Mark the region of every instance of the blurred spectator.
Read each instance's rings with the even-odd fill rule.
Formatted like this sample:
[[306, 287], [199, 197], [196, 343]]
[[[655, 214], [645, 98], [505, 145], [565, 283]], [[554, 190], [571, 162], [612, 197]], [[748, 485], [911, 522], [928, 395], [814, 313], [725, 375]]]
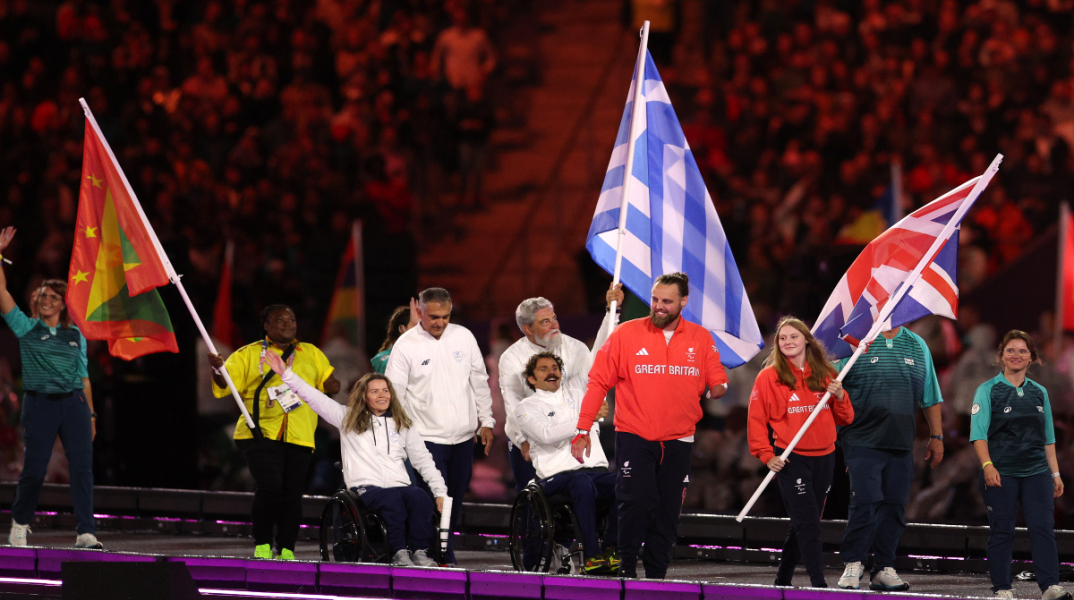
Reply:
[[486, 31], [471, 25], [470, 16], [464, 8], [456, 6], [451, 12], [452, 26], [441, 32], [436, 41], [431, 58], [432, 67], [456, 90], [462, 90], [473, 87], [481, 87], [496, 65], [496, 55]]

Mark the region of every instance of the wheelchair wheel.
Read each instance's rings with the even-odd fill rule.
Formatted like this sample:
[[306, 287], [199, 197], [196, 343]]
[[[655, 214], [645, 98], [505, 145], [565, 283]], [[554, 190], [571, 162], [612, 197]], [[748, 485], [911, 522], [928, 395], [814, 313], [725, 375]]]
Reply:
[[344, 490], [335, 494], [322, 512], [320, 528], [320, 548], [322, 562], [384, 562], [390, 559], [386, 533], [383, 525], [375, 514], [364, 509], [359, 496], [350, 491]]
[[511, 513], [510, 534], [509, 543], [513, 567], [518, 571], [548, 572], [553, 560], [555, 525], [549, 504], [540, 489], [532, 484], [522, 491], [516, 499]]

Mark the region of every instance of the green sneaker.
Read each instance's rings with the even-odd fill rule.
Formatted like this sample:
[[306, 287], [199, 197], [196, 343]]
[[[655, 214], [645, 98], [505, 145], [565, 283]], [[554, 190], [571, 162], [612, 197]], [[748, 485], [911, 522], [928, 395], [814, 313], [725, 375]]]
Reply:
[[618, 574], [621, 563], [621, 559], [615, 547], [612, 547], [605, 551], [604, 556], [607, 561], [610, 574], [614, 575]]
[[263, 544], [255, 546], [254, 557], [262, 559], [272, 559], [272, 553], [271, 544]]
[[621, 562], [620, 558], [615, 547], [611, 547], [601, 554], [593, 557], [588, 560], [582, 568], [583, 573], [589, 575], [614, 575], [618, 574]]
[[293, 551], [285, 548], [281, 550], [277, 558], [280, 560], [295, 560], [295, 557]]
[[587, 575], [603, 575], [609, 573], [609, 567], [608, 562], [604, 555], [603, 554], [590, 557], [582, 567], [582, 572]]

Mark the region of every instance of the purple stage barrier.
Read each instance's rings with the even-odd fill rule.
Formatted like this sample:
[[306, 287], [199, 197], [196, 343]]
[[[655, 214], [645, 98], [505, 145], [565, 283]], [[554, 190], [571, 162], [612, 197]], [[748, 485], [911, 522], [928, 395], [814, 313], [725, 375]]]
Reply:
[[463, 569], [403, 567], [392, 567], [392, 578], [393, 598], [416, 600], [453, 600], [466, 598], [469, 572]]
[[701, 598], [701, 584], [696, 582], [661, 581], [655, 580], [625, 580], [624, 585], [624, 600], [650, 600], [658, 596], [661, 600], [697, 600]]
[[17, 577], [32, 578], [36, 576], [36, 563], [37, 559], [35, 550], [19, 548], [4, 548], [2, 554], [0, 554], [0, 576], [7, 577]]
[[[493, 571], [469, 571], [462, 569], [430, 569], [372, 564], [330, 563], [203, 557], [170, 557], [88, 550], [0, 547], [0, 591], [30, 591], [45, 596], [57, 596], [62, 563], [68, 561], [156, 561], [184, 563], [199, 588], [211, 591], [212, 597], [278, 598], [277, 593], [290, 594], [290, 598], [358, 597], [421, 600], [801, 600], [866, 600], [865, 596], [876, 596], [874, 592], [830, 589], [788, 588], [754, 585], [714, 584], [683, 581], [632, 580]], [[921, 600], [938, 596], [884, 593], [885, 600]]]
[[622, 581], [615, 578], [591, 578], [571, 576], [563, 576], [545, 575], [543, 579], [546, 600], [620, 600], [622, 592]]
[[391, 598], [392, 578], [392, 568], [387, 565], [371, 564], [321, 563], [319, 567], [319, 589], [324, 593], [355, 597]]
[[542, 575], [537, 573], [524, 573], [493, 571], [476, 571], [470, 573], [469, 579], [470, 585], [470, 596], [473, 600], [500, 599], [541, 599], [543, 588]]
[[185, 563], [192, 578], [201, 586], [214, 588], [237, 589], [245, 589], [247, 578], [246, 559], [215, 557], [166, 557], [165, 562], [180, 562]]

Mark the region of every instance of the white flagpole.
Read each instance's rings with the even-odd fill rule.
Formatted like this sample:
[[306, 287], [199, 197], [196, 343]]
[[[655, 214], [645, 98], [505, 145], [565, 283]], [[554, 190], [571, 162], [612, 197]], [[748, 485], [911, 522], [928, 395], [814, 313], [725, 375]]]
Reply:
[[1056, 288], [1053, 336], [1053, 349], [1055, 361], [1060, 358], [1065, 316], [1064, 312], [1064, 272], [1065, 252], [1069, 235], [1068, 226], [1070, 215], [1070, 207], [1066, 201], [1061, 203], [1058, 243]]
[[[217, 351], [211, 338], [187, 294], [181, 282], [181, 277], [175, 271], [139, 202], [131, 186], [85, 100], [80, 97], [79, 102], [83, 109], [88, 121], [103, 145], [118, 173], [151, 239], [159, 259], [162, 263], [171, 283], [175, 285], [179, 292], [195, 322], [210, 352], [217, 355]], [[222, 367], [220, 371], [252, 432], [255, 428], [253, 421], [226, 368]]]
[[[639, 113], [639, 105], [642, 99], [645, 76], [645, 71], [647, 51], [647, 41], [651, 22], [645, 20], [640, 33], [641, 42], [636, 63], [633, 97], [628, 135], [627, 153], [624, 173], [623, 192], [620, 208], [615, 264], [613, 278], [613, 286], [619, 284], [620, 280], [623, 256], [623, 247], [626, 231], [629, 191], [631, 186], [635, 147], [635, 134], [637, 121]], [[617, 310], [617, 301], [613, 300], [609, 308], [612, 318], [612, 329], [618, 324]]]
[[[928, 250], [895, 294], [879, 313], [870, 330], [860, 341], [854, 353], [835, 379], [840, 383], [870, 342], [878, 336], [894, 309], [908, 291], [917, 281], [925, 268], [935, 256], [996, 173], [1003, 158], [1002, 154], [997, 154], [985, 173], [979, 177], [967, 198], [945, 225]], [[781, 455], [781, 459], [786, 460], [809, 427], [822, 410], [831, 395], [827, 391], [814, 408], [806, 421]], [[770, 482], [774, 478], [775, 472], [770, 470], [742, 510], [736, 517], [736, 521], [741, 522]]]

